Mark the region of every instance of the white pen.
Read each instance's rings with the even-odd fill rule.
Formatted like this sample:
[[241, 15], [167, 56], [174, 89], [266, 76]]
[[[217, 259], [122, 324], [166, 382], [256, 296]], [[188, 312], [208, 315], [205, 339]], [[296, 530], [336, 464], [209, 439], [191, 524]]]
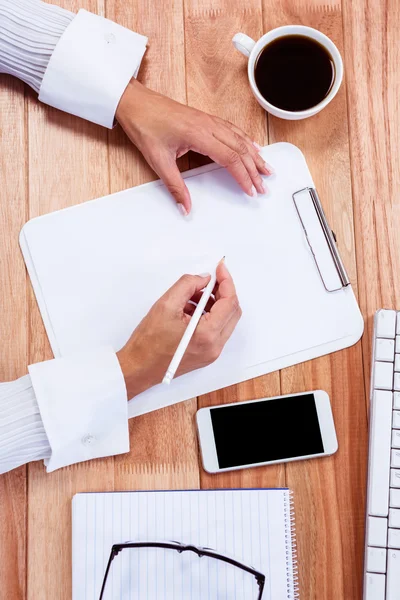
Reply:
[[180, 364], [192, 337], [214, 288], [216, 283], [216, 272], [212, 275], [209, 283], [205, 288], [180, 342], [171, 361], [163, 380], [163, 384], [170, 384]]

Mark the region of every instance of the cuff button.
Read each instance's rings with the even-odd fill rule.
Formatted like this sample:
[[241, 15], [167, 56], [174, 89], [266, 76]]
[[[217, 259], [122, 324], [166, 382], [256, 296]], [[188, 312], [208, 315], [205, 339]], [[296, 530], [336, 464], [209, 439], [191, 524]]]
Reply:
[[115, 44], [116, 42], [116, 38], [114, 34], [110, 33], [106, 33], [104, 36], [104, 38], [107, 44]]
[[88, 434], [83, 437], [81, 441], [82, 441], [82, 444], [86, 446], [90, 446], [94, 444], [96, 440], [95, 436]]

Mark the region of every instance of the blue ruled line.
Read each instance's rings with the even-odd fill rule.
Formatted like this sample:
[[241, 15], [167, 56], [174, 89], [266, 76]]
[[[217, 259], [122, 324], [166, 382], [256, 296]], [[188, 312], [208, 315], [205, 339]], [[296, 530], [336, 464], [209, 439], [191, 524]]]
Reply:
[[103, 494], [103, 566], [102, 570], [103, 574], [105, 572], [106, 564], [105, 553], [106, 549], [105, 538], [105, 526], [106, 516], [106, 512], [105, 508], [106, 498], [105, 494]]
[[87, 564], [88, 544], [88, 498], [87, 496], [85, 497], [86, 503], [86, 542], [85, 563], [85, 598], [87, 598]]
[[[130, 550], [129, 555], [129, 599], [131, 600], [131, 594], [132, 584], [131, 580], [132, 572], [132, 550]], [[130, 496], [129, 501], [129, 536], [131, 542], [132, 540], [132, 499]]]
[[[216, 541], [216, 548], [218, 548], [218, 529], [217, 508], [217, 492], [214, 493], [215, 514], [215, 521]], [[216, 565], [216, 585], [218, 596], [219, 594], [218, 590], [219, 588], [219, 576], [218, 561], [215, 561]]]
[[[181, 512], [180, 510], [181, 518], [181, 530], [180, 541], [182, 541], [183, 531], [183, 502], [182, 493], [180, 494], [181, 508]], [[184, 570], [182, 566], [182, 572], [181, 585], [182, 594], [183, 596], [184, 584]], [[181, 564], [182, 565], [182, 561]]]
[[[172, 562], [173, 570], [172, 568], [173, 576], [173, 597], [175, 597], [175, 583], [176, 567], [176, 563], [175, 554], [173, 554], [172, 557]], [[174, 519], [175, 511], [175, 501], [176, 497], [174, 494], [172, 502], [172, 517], [171, 515], [172, 521], [172, 532], [175, 532], [175, 517]]]
[[[208, 528], [209, 520], [209, 493], [207, 492], [206, 510], [207, 520], [207, 547], [211, 546], [210, 545], [209, 536], [209, 526]], [[210, 560], [207, 561], [208, 579], [208, 596], [210, 599]]]
[[260, 526], [261, 522], [260, 501], [260, 492], [259, 490], [257, 495], [258, 505], [258, 521], [259, 527], [258, 525], [259, 543], [259, 557], [258, 570], [263, 571], [262, 566], [262, 554], [261, 533], [261, 528]]
[[253, 536], [252, 517], [251, 519], [252, 511], [252, 495], [250, 495], [249, 500], [249, 515], [250, 535], [250, 544], [251, 560], [251, 564], [255, 563], [254, 562], [253, 551]]
[[[164, 541], [166, 538], [166, 516], [165, 499], [165, 495], [164, 493], [163, 500], [163, 510], [164, 520], [163, 518], [164, 526]], [[164, 558], [164, 599], [166, 596], [166, 554], [165, 550], [163, 554]]]
[[[154, 498], [154, 521], [156, 529], [157, 529], [157, 504], [155, 496]], [[159, 554], [157, 549], [154, 550], [155, 558], [155, 571], [158, 575], [158, 558]], [[155, 580], [155, 597], [157, 600], [158, 590], [158, 578], [156, 575]], [[154, 535], [153, 538], [154, 540]]]
[[[149, 572], [148, 568], [149, 558], [149, 549], [147, 549], [146, 552], [147, 557], [146, 564], [146, 587], [147, 597], [149, 593]], [[146, 499], [146, 539], [149, 539], [149, 533], [148, 535], [149, 527], [149, 520], [148, 522], [149, 517], [148, 502], [148, 496]]]
[[[241, 515], [242, 529], [242, 536], [241, 534], [242, 540], [242, 558], [243, 556], [244, 544], [243, 540], [244, 526], [243, 505], [243, 494], [240, 494]], [[244, 571], [242, 571], [242, 586], [243, 594], [245, 589]]]
[[[188, 539], [192, 539], [192, 501], [191, 503], [192, 496], [189, 496], [189, 512], [190, 532], [190, 538]], [[191, 566], [190, 573], [190, 597], [192, 600], [193, 589], [192, 591], [193, 577], [193, 566]], [[191, 563], [194, 561], [190, 561]]]
[[[121, 564], [120, 571], [120, 600], [122, 600], [122, 593], [123, 585], [122, 587], [123, 577], [123, 564], [124, 560], [122, 557], [122, 552], [120, 555], [120, 566]], [[120, 538], [123, 542], [122, 537], [122, 494], [120, 494], [120, 500], [121, 498], [120, 505]]]
[[[234, 502], [234, 498], [235, 494], [232, 490], [231, 495], [232, 493], [232, 512], [233, 540], [233, 554], [236, 555], [236, 546], [235, 527], [235, 523]], [[236, 600], [237, 596], [236, 592], [237, 588], [236, 582], [237, 578], [237, 572], [235, 572], [235, 583], [234, 588], [235, 600]]]
[[268, 541], [268, 570], [269, 590], [269, 599], [272, 600], [271, 578], [271, 566], [270, 559], [271, 551], [270, 538], [269, 517], [269, 503], [268, 494], [266, 495], [267, 501], [267, 505], [266, 503], [267, 508], [266, 515], [267, 519]]
[[[197, 494], [197, 527], [198, 533], [197, 544], [200, 545], [200, 530], [201, 532], [200, 525], [200, 494]], [[200, 599], [201, 595], [201, 564], [199, 560], [198, 562], [198, 580], [199, 578], [198, 585], [199, 583], [198, 596]]]
[[[114, 500], [115, 496], [113, 493], [112, 500], [112, 524], [111, 528], [112, 534], [112, 542], [113, 544], [114, 536]], [[112, 584], [112, 597], [114, 598], [114, 570], [111, 566], [111, 572], [112, 580], [111, 578]]]
[[[137, 561], [138, 559], [138, 565], [137, 584], [137, 598], [140, 599], [140, 556], [141, 556], [139, 551]], [[140, 528], [139, 513], [139, 495], [137, 498], [137, 505], [136, 503], [137, 509], [137, 535], [138, 539], [140, 539], [139, 532]]]
[[[228, 600], [228, 595], [227, 597], [228, 591], [228, 567], [226, 563], [224, 563], [225, 573], [226, 596], [226, 600]], [[226, 521], [226, 519], [225, 518], [224, 521], [224, 545], [226, 554], [228, 552], [227, 543]], [[227, 514], [226, 505], [226, 498], [227, 492], [223, 492], [224, 502], [224, 512], [225, 516]]]
[[94, 501], [95, 499], [94, 520], [94, 579], [93, 596], [93, 600], [96, 600], [96, 580], [97, 576], [96, 571], [96, 545], [97, 519], [97, 497], [95, 494]]

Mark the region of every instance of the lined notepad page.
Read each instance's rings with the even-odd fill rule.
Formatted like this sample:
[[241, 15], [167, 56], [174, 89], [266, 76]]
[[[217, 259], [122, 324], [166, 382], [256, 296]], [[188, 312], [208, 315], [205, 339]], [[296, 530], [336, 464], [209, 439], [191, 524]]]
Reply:
[[[99, 493], [77, 494], [73, 500], [73, 600], [98, 600], [102, 582], [112, 544], [128, 541], [176, 541], [211, 548], [244, 562], [265, 574], [267, 580], [262, 600], [289, 600], [295, 597], [291, 537], [291, 501], [289, 489], [239, 490]], [[107, 585], [105, 600], [244, 600], [257, 600], [258, 588], [255, 578], [232, 566], [187, 552], [180, 554], [173, 550], [142, 549], [138, 550], [124, 550], [114, 559]]]

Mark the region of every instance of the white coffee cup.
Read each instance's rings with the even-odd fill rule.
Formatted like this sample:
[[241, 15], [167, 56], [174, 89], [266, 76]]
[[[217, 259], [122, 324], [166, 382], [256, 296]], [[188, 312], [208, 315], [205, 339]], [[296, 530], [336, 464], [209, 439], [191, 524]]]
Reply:
[[[336, 46], [326, 35], [315, 29], [306, 26], [296, 25], [289, 25], [276, 28], [266, 33], [256, 42], [244, 33], [239, 33], [234, 36], [232, 41], [236, 49], [249, 58], [248, 65], [248, 76], [252, 92], [261, 106], [268, 112], [277, 117], [288, 120], [300, 120], [315, 115], [328, 105], [336, 95], [340, 87], [343, 76], [343, 64], [341, 56]], [[328, 51], [334, 62], [335, 76], [334, 82], [327, 96], [318, 104], [308, 109], [300, 111], [289, 111], [281, 109], [271, 104], [262, 96], [257, 87], [254, 73], [257, 59], [263, 49], [271, 42], [279, 38], [288, 36], [289, 35], [302, 35], [317, 41]]]

